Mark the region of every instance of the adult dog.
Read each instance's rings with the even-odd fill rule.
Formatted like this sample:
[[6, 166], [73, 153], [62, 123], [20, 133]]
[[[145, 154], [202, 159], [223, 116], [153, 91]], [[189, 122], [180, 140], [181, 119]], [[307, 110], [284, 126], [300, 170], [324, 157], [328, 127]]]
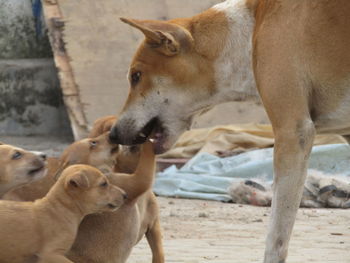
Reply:
[[111, 131], [110, 138], [113, 142], [124, 144], [142, 143], [155, 130], [156, 149], [158, 153], [168, 150], [182, 132], [190, 127], [194, 115], [222, 102], [241, 100], [254, 95], [256, 86], [272, 124], [275, 136], [275, 147], [274, 168], [275, 176], [271, 218], [266, 245], [265, 256], [265, 263], [281, 263], [286, 261], [288, 246], [303, 188], [309, 156], [316, 132], [350, 135], [350, 0], [311, 0], [307, 1], [291, 0], [228, 0], [194, 17], [164, 21], [122, 19], [122, 21], [142, 31], [145, 36], [133, 59], [129, 70], [130, 92], [123, 110], [118, 121]]

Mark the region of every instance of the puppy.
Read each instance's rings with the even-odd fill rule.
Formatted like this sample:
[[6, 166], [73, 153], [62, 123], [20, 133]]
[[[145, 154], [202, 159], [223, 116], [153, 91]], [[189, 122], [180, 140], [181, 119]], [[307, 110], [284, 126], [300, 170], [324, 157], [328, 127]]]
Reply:
[[2, 199], [20, 201], [33, 201], [46, 195], [55, 182], [55, 177], [68, 166], [74, 164], [85, 164], [93, 166], [99, 169], [112, 171], [117, 158], [118, 149], [118, 145], [110, 144], [108, 138], [108, 133], [104, 133], [97, 137], [92, 139], [92, 138], [85, 139], [75, 142], [66, 148], [59, 159], [55, 158], [48, 158], [48, 174], [45, 178], [12, 191], [5, 195]]
[[64, 256], [71, 246], [75, 238], [80, 223], [85, 215], [92, 213], [107, 211], [114, 211], [122, 205], [126, 197], [125, 192], [119, 188], [110, 184], [106, 176], [101, 173], [98, 169], [85, 165], [74, 165], [63, 171], [62, 175], [45, 197], [34, 202], [26, 202], [0, 201], [0, 225], [5, 226], [0, 228], [0, 256], [1, 262], [8, 263], [38, 262], [41, 263], [55, 263], [72, 262]]
[[[134, 172], [138, 162], [140, 155], [140, 149], [139, 145], [127, 146], [119, 145], [119, 152], [116, 158], [116, 162], [114, 168], [114, 172], [130, 173]], [[117, 121], [117, 117], [109, 115], [109, 116], [102, 117], [98, 119], [94, 122], [93, 126], [88, 136], [89, 138], [93, 138], [98, 136], [106, 132], [109, 132], [114, 123]]]
[[132, 249], [145, 234], [151, 248], [153, 257], [152, 263], [164, 263], [164, 256], [162, 244], [157, 202], [153, 193], [150, 189], [152, 185], [154, 174], [155, 158], [152, 144], [148, 142], [142, 146], [139, 163], [133, 175], [113, 173], [109, 175], [110, 182], [125, 190], [128, 196], [128, 200], [118, 211], [111, 213], [98, 214], [87, 216], [80, 225], [77, 237], [70, 251], [66, 256], [76, 263], [95, 263], [102, 262], [125, 263]]
[[117, 120], [116, 116], [111, 115], [107, 115], [109, 116], [106, 116], [99, 118], [94, 122], [93, 127], [92, 127], [88, 136], [89, 138], [93, 138], [98, 136], [106, 132], [110, 131], [110, 130], [116, 121]]
[[0, 198], [7, 192], [22, 185], [38, 180], [43, 177], [44, 177], [47, 171], [46, 164], [46, 155], [42, 153], [37, 152], [33, 152], [27, 151], [17, 147], [0, 143]]

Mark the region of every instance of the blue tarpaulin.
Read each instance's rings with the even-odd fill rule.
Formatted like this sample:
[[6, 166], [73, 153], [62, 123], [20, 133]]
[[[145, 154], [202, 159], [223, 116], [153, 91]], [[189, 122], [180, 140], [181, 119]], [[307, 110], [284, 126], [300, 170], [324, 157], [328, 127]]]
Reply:
[[[273, 176], [273, 148], [265, 148], [267, 149], [255, 150], [230, 157], [222, 158], [206, 153], [200, 153], [193, 157], [186, 165], [179, 169], [174, 166], [168, 168], [162, 172], [158, 173], [156, 179], [154, 186], [154, 192], [158, 195], [163, 196], [225, 201], [230, 201], [231, 197], [228, 195], [227, 190], [233, 181], [238, 181], [257, 178], [262, 179], [268, 182], [272, 182]], [[328, 145], [314, 146], [312, 152], [309, 163], [309, 168], [323, 172], [327, 174], [335, 174], [350, 178], [350, 146], [345, 144], [330, 144]]]

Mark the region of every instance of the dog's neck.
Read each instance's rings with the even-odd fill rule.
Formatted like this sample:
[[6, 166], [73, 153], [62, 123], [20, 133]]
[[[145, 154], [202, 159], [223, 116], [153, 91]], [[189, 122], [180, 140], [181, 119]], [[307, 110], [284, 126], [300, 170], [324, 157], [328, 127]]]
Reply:
[[64, 189], [62, 185], [59, 185], [60, 182], [56, 182], [56, 183], [50, 190], [44, 198], [37, 200], [34, 204], [40, 209], [48, 210], [53, 215], [57, 214], [57, 218], [64, 221], [68, 224], [76, 225], [77, 229], [81, 221], [87, 213], [82, 205], [72, 199]]
[[[258, 97], [252, 66], [252, 39], [255, 21], [254, 10], [247, 4], [247, 0], [231, 0], [216, 5], [207, 11], [208, 15], [212, 12], [219, 12], [221, 15], [214, 15], [210, 18], [204, 13], [198, 19], [207, 20], [213, 25], [209, 30], [200, 30], [202, 40], [207, 42], [206, 46], [210, 47], [207, 51], [208, 57], [214, 58], [212, 62], [214, 69], [214, 95], [211, 99], [212, 104], [216, 104], [231, 101], [239, 101]], [[208, 21], [197, 23], [207, 26]], [[195, 41], [201, 45], [201, 40]], [[226, 19], [222, 19], [223, 15]]]

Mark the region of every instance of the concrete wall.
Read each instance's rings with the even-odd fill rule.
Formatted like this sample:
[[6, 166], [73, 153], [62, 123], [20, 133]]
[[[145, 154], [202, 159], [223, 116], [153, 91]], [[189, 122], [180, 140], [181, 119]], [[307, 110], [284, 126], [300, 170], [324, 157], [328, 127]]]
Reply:
[[[39, 2], [35, 0], [0, 0], [0, 135], [40, 135], [44, 134], [71, 135], [70, 126], [64, 106], [56, 70], [53, 62], [51, 49], [41, 17]], [[36, 8], [33, 12], [33, 4]]]

